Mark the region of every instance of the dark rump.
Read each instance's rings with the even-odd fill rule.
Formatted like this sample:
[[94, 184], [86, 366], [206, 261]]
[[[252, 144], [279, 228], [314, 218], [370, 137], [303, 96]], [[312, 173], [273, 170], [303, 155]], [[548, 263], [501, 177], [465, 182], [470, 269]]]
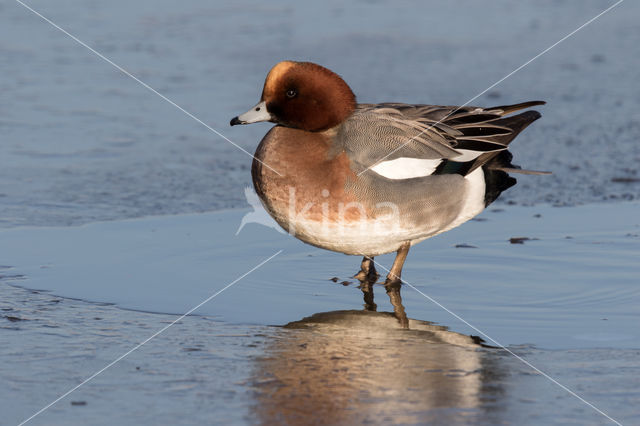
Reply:
[[519, 169], [519, 166], [511, 165], [512, 155], [509, 151], [506, 150], [501, 152], [487, 163], [483, 167], [486, 188], [485, 193], [485, 208], [499, 197], [502, 192], [516, 184], [517, 180], [504, 171], [496, 169], [492, 167], [502, 167]]

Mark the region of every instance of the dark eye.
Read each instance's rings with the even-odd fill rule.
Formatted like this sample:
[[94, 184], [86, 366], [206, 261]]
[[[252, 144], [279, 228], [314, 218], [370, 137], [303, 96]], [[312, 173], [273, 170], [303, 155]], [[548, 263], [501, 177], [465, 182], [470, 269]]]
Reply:
[[297, 90], [293, 89], [289, 89], [288, 91], [287, 89], [286, 95], [288, 98], [292, 98], [296, 97], [298, 93]]

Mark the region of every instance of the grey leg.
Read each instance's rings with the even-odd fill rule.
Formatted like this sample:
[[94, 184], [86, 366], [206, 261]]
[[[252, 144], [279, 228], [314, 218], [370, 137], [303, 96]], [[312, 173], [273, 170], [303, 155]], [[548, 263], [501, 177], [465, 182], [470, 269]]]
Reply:
[[385, 287], [391, 303], [394, 308], [395, 315], [403, 328], [408, 328], [408, 320], [402, 301], [400, 291], [402, 282], [401, 279], [401, 274], [402, 268], [408, 254], [410, 247], [410, 243], [407, 242], [398, 249], [397, 254], [392, 267], [385, 281]]
[[361, 269], [355, 276], [361, 283], [359, 287], [363, 293], [365, 310], [372, 311], [377, 311], [377, 306], [374, 302], [373, 284], [377, 281], [379, 276], [375, 268], [373, 257], [364, 256], [361, 265]]
[[362, 282], [368, 282], [375, 283], [379, 276], [377, 272], [373, 261], [373, 257], [364, 256], [361, 265], [361, 270], [353, 277]]
[[397, 254], [391, 269], [386, 279], [385, 286], [396, 282], [400, 284], [401, 282], [401, 272], [410, 248], [410, 243], [406, 242], [398, 249]]

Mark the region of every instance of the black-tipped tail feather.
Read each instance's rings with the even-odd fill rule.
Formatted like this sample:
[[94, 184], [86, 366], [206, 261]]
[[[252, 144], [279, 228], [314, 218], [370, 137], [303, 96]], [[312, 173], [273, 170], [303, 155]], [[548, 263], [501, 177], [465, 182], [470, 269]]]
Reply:
[[[470, 173], [479, 167], [483, 169], [486, 187], [485, 192], [485, 207], [496, 200], [502, 192], [516, 184], [517, 180], [508, 173], [535, 174], [549, 174], [549, 172], [544, 172], [525, 170], [511, 163], [513, 156], [506, 148], [520, 133], [533, 122], [540, 118], [541, 114], [537, 111], [532, 110], [511, 116], [505, 116], [511, 113], [537, 105], [544, 105], [544, 101], [533, 101], [518, 104], [501, 106], [486, 109], [487, 112], [499, 113], [502, 117], [489, 120], [485, 123], [493, 127], [487, 131], [485, 136], [481, 140], [505, 146], [502, 151], [485, 152], [468, 164], [445, 165], [440, 169], [452, 172], [455, 168], [457, 173], [466, 174]], [[496, 131], [496, 129], [508, 129], [511, 131], [503, 133]], [[474, 126], [482, 126], [483, 123], [475, 122]]]

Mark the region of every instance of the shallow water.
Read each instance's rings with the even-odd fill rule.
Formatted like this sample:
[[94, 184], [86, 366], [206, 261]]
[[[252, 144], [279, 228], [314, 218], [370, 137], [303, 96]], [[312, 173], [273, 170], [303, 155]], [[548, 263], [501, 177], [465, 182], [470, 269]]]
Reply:
[[[205, 316], [189, 316], [31, 422], [49, 425], [84, 424], [147, 424], [310, 423], [369, 421], [376, 423], [395, 421], [470, 424], [520, 423], [529, 424], [606, 424], [603, 418], [509, 355], [494, 350], [442, 344], [427, 332], [398, 330], [395, 318], [371, 313], [362, 319], [362, 312], [333, 313], [284, 328], [250, 325], [233, 325]], [[16, 424], [175, 319], [171, 316], [130, 311], [6, 287], [2, 295], [13, 300], [2, 313], [19, 319], [1, 323], [0, 333], [20, 345], [0, 345], [0, 357], [12, 361], [0, 363], [2, 424]], [[614, 349], [551, 351], [525, 346], [511, 349], [612, 414], [626, 424], [635, 424], [638, 395], [638, 350]]]
[[[456, 331], [478, 334], [414, 290], [420, 290], [480, 329], [492, 330], [490, 335], [504, 345], [531, 343], [549, 349], [570, 349], [580, 347], [635, 347], [639, 337], [636, 317], [640, 312], [639, 264], [640, 248], [640, 220], [637, 203], [614, 205], [597, 205], [569, 208], [508, 206], [487, 211], [473, 221], [412, 248], [402, 278], [413, 287], [402, 290], [408, 316], [454, 326]], [[275, 254], [274, 258], [219, 295], [225, 303], [206, 303], [194, 313], [213, 316], [230, 323], [278, 325], [318, 312], [359, 308], [362, 303], [353, 275], [358, 269], [359, 259], [314, 248], [264, 225], [249, 223], [235, 236], [246, 210], [232, 210], [214, 213], [172, 216], [90, 224], [78, 227], [40, 228], [18, 228], [0, 232], [0, 249], [11, 268], [5, 273], [27, 277], [14, 283], [64, 296], [117, 305], [130, 310], [182, 314]], [[381, 309], [390, 308], [382, 287], [373, 289]], [[377, 257], [381, 274], [391, 264], [392, 255]], [[511, 237], [528, 237], [522, 244], [512, 244]], [[603, 217], [610, 218], [607, 224], [600, 223]]]
[[[551, 177], [519, 176], [519, 183], [478, 220], [412, 248], [404, 273], [405, 280], [477, 328], [472, 328], [407, 285], [401, 291], [411, 330], [400, 329], [382, 285], [373, 286], [378, 313], [363, 311], [363, 294], [352, 277], [359, 259], [318, 250], [251, 222], [235, 235], [245, 211], [220, 209], [246, 207], [243, 187], [249, 184], [250, 157], [105, 63], [15, 2], [0, 4], [0, 89], [6, 102], [0, 103], [0, 349], [0, 424], [17, 424], [185, 313], [282, 248], [282, 253], [31, 421], [35, 424], [371, 423], [512, 424], [609, 424], [607, 419], [503, 350], [480, 347], [467, 337], [484, 332], [624, 424], [640, 423], [640, 352], [638, 347], [640, 228], [637, 201], [640, 195], [637, 167], [640, 156], [640, 87], [637, 83], [640, 2], [626, 2], [472, 102], [484, 106], [544, 98], [543, 117], [513, 142], [516, 164], [555, 172]], [[602, 0], [589, 1], [398, 3], [385, 1], [329, 2], [312, 6], [289, 2], [119, 1], [36, 0], [27, 3], [251, 152], [270, 125], [227, 127], [228, 119], [256, 103], [266, 71], [280, 59], [313, 60], [342, 74], [363, 102], [395, 101], [460, 105], [613, 3]], [[510, 244], [511, 237], [529, 237], [523, 244]], [[393, 259], [388, 256], [376, 259], [388, 267]]]
[[[564, 208], [507, 206], [487, 211], [476, 220], [412, 248], [405, 268], [402, 301], [410, 319], [409, 330], [402, 329], [381, 283], [373, 286], [377, 312], [363, 310], [363, 293], [352, 276], [360, 259], [315, 249], [265, 226], [249, 222], [234, 236], [247, 210], [160, 217], [55, 228], [17, 228], [0, 232], [0, 248], [12, 266], [0, 274], [11, 303], [4, 303], [5, 336], [16, 343], [0, 354], [10, 360], [23, 353], [17, 371], [14, 363], [6, 364], [0, 374], [11, 383], [0, 400], [12, 403], [3, 408], [19, 420], [167, 325], [180, 315], [232, 284], [194, 312], [199, 316], [185, 318], [102, 375], [56, 405], [54, 413], [41, 416], [44, 424], [64, 422], [78, 410], [85, 410], [93, 424], [113, 405], [142, 423], [159, 418], [142, 408], [163, 401], [162, 416], [190, 412], [189, 424], [221, 418], [246, 423], [383, 422], [500, 423], [522, 419], [532, 423], [603, 422], [603, 417], [500, 348], [484, 348], [468, 335], [480, 336], [488, 346], [503, 345], [622, 423], [636, 418], [640, 369], [638, 342], [640, 226], [637, 203]], [[45, 374], [51, 379], [43, 392], [32, 391], [42, 385], [38, 368], [50, 369], [51, 363], [61, 366]], [[237, 278], [278, 252], [274, 258], [236, 283]], [[387, 267], [393, 258], [384, 255], [376, 260]], [[102, 303], [98, 305], [65, 299], [61, 296]], [[512, 237], [526, 237], [522, 244], [512, 244]], [[87, 406], [70, 406], [71, 401], [86, 401]], [[6, 285], [37, 289], [36, 294]], [[129, 401], [128, 391], [143, 394]], [[225, 370], [221, 379], [215, 371]]]

